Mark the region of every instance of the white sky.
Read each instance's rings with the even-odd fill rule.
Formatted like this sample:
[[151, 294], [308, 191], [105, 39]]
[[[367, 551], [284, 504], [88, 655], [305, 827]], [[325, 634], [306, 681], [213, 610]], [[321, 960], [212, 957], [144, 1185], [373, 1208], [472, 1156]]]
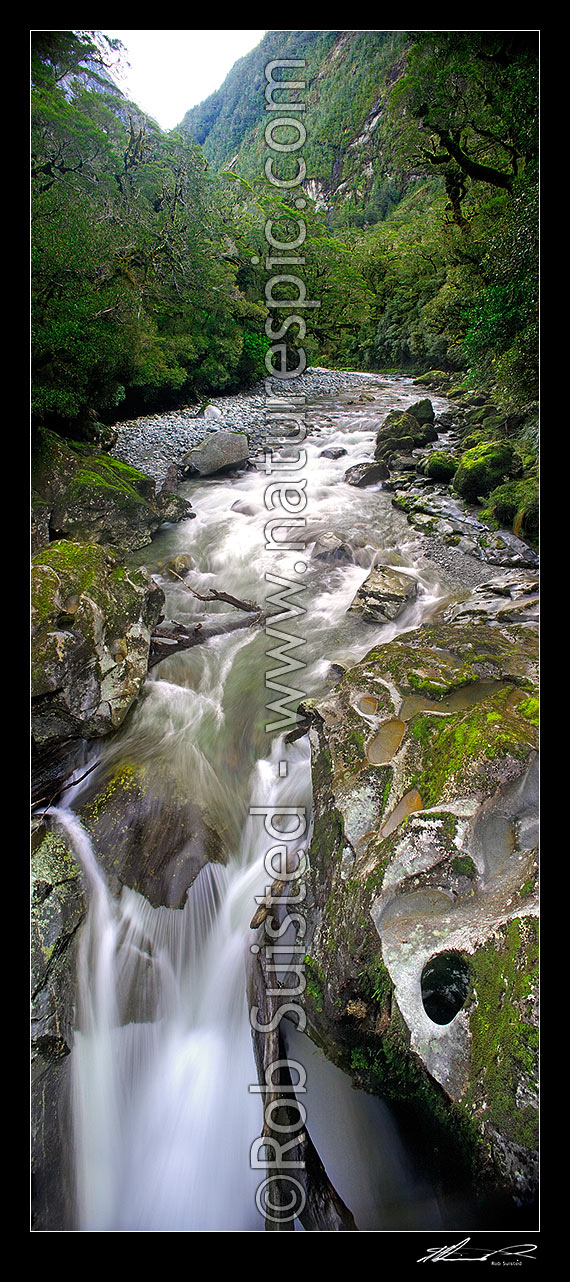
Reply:
[[120, 31], [104, 29], [104, 35], [121, 40], [126, 49], [131, 70], [119, 81], [122, 91], [157, 122], [162, 129], [169, 130], [178, 125], [189, 108], [202, 101], [220, 87], [233, 64], [261, 41], [266, 32], [244, 30], [224, 31], [134, 30]]

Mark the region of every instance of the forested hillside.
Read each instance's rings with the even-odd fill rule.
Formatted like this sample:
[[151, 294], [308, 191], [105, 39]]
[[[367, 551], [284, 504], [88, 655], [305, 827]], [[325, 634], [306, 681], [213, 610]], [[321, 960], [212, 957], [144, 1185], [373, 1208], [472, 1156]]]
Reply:
[[408, 165], [401, 165], [397, 152], [395, 123], [386, 109], [391, 87], [403, 70], [409, 37], [400, 32], [293, 31], [268, 33], [256, 49], [236, 63], [220, 90], [185, 114], [181, 128], [194, 141], [201, 144], [210, 163], [217, 168], [229, 163], [252, 182], [262, 172], [266, 153], [265, 66], [273, 59], [303, 59], [306, 142], [303, 153], [307, 164], [307, 187], [320, 209], [327, 209], [329, 226], [350, 225], [362, 226], [385, 217], [416, 178]]
[[538, 39], [536, 32], [269, 32], [259, 47], [235, 65], [220, 91], [187, 113], [179, 129], [166, 134], [121, 96], [104, 73], [105, 44], [71, 32], [34, 34], [32, 64], [32, 200], [33, 204], [32, 337], [34, 419], [74, 431], [87, 419], [114, 419], [246, 386], [265, 373], [264, 234], [266, 218], [298, 219], [292, 204], [264, 176], [265, 66], [272, 57], [303, 59], [307, 235], [304, 247], [307, 295], [320, 300], [304, 345], [310, 362], [372, 370], [392, 369], [419, 373], [436, 368], [476, 388], [484, 384], [504, 409], [524, 414], [530, 440], [537, 394], [538, 292]]

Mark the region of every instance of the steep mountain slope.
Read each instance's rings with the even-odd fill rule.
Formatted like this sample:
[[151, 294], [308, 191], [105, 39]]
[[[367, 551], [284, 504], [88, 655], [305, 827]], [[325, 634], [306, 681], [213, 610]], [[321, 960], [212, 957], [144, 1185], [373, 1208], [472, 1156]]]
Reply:
[[[294, 69], [296, 79], [306, 81], [298, 96], [305, 105], [303, 120], [308, 135], [302, 151], [307, 165], [306, 193], [329, 212], [329, 223], [359, 225], [378, 222], [396, 205], [414, 177], [397, 165], [394, 154], [394, 127], [384, 109], [388, 93], [402, 72], [410, 35], [402, 32], [380, 31], [269, 31], [258, 47], [235, 64], [219, 91], [185, 114], [180, 129], [201, 146], [214, 170], [229, 165], [250, 180], [262, 174], [267, 148], [264, 133], [268, 118], [265, 108], [266, 66], [273, 59], [301, 59], [306, 67]], [[287, 94], [282, 97], [285, 114]]]

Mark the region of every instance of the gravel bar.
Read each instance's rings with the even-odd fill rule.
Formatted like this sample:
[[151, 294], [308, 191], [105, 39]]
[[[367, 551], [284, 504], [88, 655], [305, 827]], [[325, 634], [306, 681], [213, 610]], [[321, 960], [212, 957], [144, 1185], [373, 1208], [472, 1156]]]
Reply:
[[[170, 465], [180, 462], [189, 450], [211, 432], [223, 428], [247, 433], [252, 457], [261, 450], [265, 442], [267, 418], [267, 400], [264, 384], [259, 384], [249, 392], [211, 398], [205, 412], [199, 415], [195, 405], [122, 422], [115, 425], [119, 433], [118, 441], [110, 452], [111, 456], [140, 469], [161, 485]], [[365, 383], [378, 385], [386, 381], [379, 375], [355, 371], [341, 371], [311, 366], [301, 377], [287, 382], [286, 394], [303, 395], [308, 399], [363, 387]], [[283, 395], [282, 382], [278, 380], [273, 386]]]

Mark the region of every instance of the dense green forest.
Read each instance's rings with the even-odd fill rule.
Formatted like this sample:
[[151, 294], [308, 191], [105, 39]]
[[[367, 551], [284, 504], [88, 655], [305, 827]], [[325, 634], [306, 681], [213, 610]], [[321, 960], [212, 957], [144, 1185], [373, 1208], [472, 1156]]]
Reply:
[[304, 58], [307, 194], [304, 278], [308, 297], [320, 299], [303, 342], [310, 363], [367, 370], [446, 371], [471, 388], [485, 386], [504, 410], [525, 415], [528, 450], [533, 450], [532, 408], [538, 397], [538, 35], [532, 32], [269, 32], [258, 49], [237, 63], [218, 93], [188, 113], [178, 129], [165, 133], [117, 90], [105, 67], [117, 50], [94, 33], [32, 32], [32, 420], [77, 435], [93, 419], [105, 422], [249, 386], [266, 373], [264, 226], [269, 216], [287, 240], [287, 227], [297, 226], [298, 213], [264, 176], [264, 67], [271, 57]]

